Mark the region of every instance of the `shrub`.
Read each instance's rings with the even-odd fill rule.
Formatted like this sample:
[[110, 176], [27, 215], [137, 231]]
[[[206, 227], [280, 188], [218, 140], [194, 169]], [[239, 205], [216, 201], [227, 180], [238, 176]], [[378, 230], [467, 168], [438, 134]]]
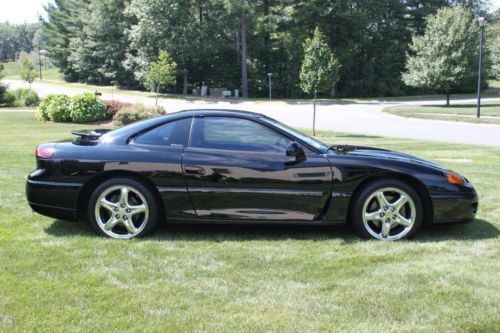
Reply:
[[141, 120], [156, 117], [162, 115], [166, 113], [164, 108], [160, 106], [157, 107], [153, 106], [146, 106], [142, 104], [137, 104], [121, 109], [117, 112], [113, 118], [114, 125], [118, 127], [122, 126]]
[[49, 113], [49, 108], [51, 101], [59, 95], [55, 95], [51, 94], [45, 97], [39, 104], [37, 111], [36, 116], [39, 121], [46, 121], [50, 120]]
[[16, 100], [16, 96], [14, 92], [8, 90], [4, 92], [2, 99], [0, 102], [0, 106], [1, 105], [9, 107], [13, 107], [18, 106]]
[[76, 123], [86, 123], [100, 120], [104, 120], [106, 117], [106, 110], [104, 106], [96, 96], [92, 93], [86, 93], [74, 96], [72, 100], [71, 115], [71, 120]]
[[48, 115], [49, 119], [55, 122], [63, 122], [71, 120], [71, 113], [72, 101], [70, 97], [66, 95], [54, 95], [50, 100], [48, 107]]
[[15, 91], [15, 93], [16, 99], [20, 106], [37, 106], [39, 102], [39, 98], [37, 94], [33, 89], [20, 88]]
[[[6, 102], [4, 102], [5, 95], [7, 91], [7, 86], [3, 84], [0, 81], [0, 105], [2, 105]], [[0, 67], [0, 72], [2, 68], [3, 67]], [[1, 63], [0, 66], [2, 66]], [[1, 79], [1, 75], [0, 77]]]
[[122, 102], [114, 100], [103, 100], [102, 102], [104, 105], [106, 109], [106, 119], [112, 119], [115, 114], [120, 110], [124, 108], [133, 106], [133, 104], [132, 103]]

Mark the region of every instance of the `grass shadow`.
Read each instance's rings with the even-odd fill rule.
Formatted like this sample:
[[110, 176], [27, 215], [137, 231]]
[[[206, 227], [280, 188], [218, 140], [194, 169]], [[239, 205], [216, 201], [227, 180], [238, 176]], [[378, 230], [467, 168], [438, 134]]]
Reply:
[[86, 236], [95, 236], [95, 234], [88, 223], [82, 221], [78, 222], [61, 220], [55, 220], [52, 224], [46, 228], [45, 227], [45, 232], [50, 235], [58, 237], [63, 237]]
[[[476, 108], [476, 104], [450, 104], [450, 106], [447, 106], [442, 104], [440, 105], [419, 105], [420, 107], [427, 108], [441, 108], [445, 110], [447, 109], [451, 110], [452, 109], [465, 109]], [[481, 109], [496, 108], [500, 107], [500, 104], [481, 104]]]
[[[146, 239], [162, 242], [171, 241], [209, 241], [213, 242], [232, 241], [257, 241], [309, 240], [319, 241], [340, 239], [344, 244], [354, 243], [360, 240], [349, 225], [345, 224], [335, 225], [302, 225], [268, 224], [171, 224], [164, 223]], [[478, 219], [469, 223], [434, 224], [426, 227], [419, 231], [411, 241], [422, 243], [429, 242], [437, 242], [455, 240], [478, 240], [498, 238], [500, 233], [497, 227], [485, 220]], [[97, 237], [87, 222], [81, 221], [77, 223], [59, 220], [55, 220], [45, 231], [52, 236], [61, 237], [88, 236]]]
[[[160, 241], [182, 240], [189, 241], [211, 241], [215, 242], [226, 241], [285, 240], [291, 239], [298, 240], [312, 240], [317, 241], [331, 239], [341, 239], [347, 243], [351, 243], [355, 241], [356, 237], [349, 226], [345, 225], [296, 225], [274, 224], [198, 224], [194, 223], [178, 224], [171, 224], [163, 223], [146, 239]], [[75, 222], [60, 220], [55, 220], [52, 224], [45, 229], [48, 234], [57, 237], [67, 237], [86, 236], [97, 237], [87, 222], [83, 221]]]
[[295, 240], [323, 241], [326, 240], [339, 239], [346, 243], [354, 243], [357, 239], [349, 225], [335, 225], [331, 226], [323, 225], [306, 225], [264, 224], [194, 224], [172, 225], [164, 224], [149, 238], [161, 241], [175, 240], [198, 241], [213, 241], [217, 242], [226, 241], [272, 241]]
[[471, 222], [459, 223], [433, 224], [428, 226], [419, 231], [413, 240], [419, 242], [435, 242], [455, 240], [459, 241], [462, 240], [483, 240], [496, 238], [500, 236], [500, 231], [496, 226], [485, 220], [477, 219]]

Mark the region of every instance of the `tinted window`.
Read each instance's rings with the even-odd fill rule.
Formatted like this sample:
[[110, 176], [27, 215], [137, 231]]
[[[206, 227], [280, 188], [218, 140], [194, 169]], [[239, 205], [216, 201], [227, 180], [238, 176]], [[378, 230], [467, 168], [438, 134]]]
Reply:
[[191, 122], [191, 118], [188, 118], [170, 122], [155, 128], [147, 132], [142, 134], [135, 139], [135, 143], [158, 145], [176, 145], [187, 146], [188, 139]]
[[271, 151], [284, 152], [286, 147], [291, 140], [275, 131], [265, 126], [250, 120], [226, 117], [207, 117], [205, 118], [197, 118], [194, 125], [191, 144], [193, 147], [219, 149], [253, 151]]

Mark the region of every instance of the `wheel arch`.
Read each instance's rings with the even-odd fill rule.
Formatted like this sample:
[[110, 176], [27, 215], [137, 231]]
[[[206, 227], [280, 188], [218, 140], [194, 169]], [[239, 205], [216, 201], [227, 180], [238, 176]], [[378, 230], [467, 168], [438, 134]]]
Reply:
[[138, 173], [125, 170], [109, 170], [94, 176], [85, 183], [79, 193], [77, 200], [77, 216], [78, 220], [88, 220], [87, 213], [89, 200], [92, 194], [99, 185], [108, 180], [114, 178], [131, 178], [142, 183], [150, 189], [152, 194], [156, 199], [160, 208], [160, 218], [163, 219], [165, 212], [163, 202], [161, 199], [160, 193], [152, 181], [146, 177]]
[[365, 179], [360, 183], [356, 187], [353, 192], [350, 199], [347, 214], [347, 220], [349, 224], [351, 220], [351, 214], [352, 208], [359, 194], [364, 187], [373, 182], [385, 179], [396, 179], [405, 183], [412, 187], [417, 193], [422, 201], [423, 208], [424, 212], [423, 220], [423, 224], [426, 225], [431, 223], [433, 219], [433, 206], [431, 198], [427, 189], [423, 183], [417, 178], [406, 174], [394, 172], [383, 172], [385, 173], [376, 174]]

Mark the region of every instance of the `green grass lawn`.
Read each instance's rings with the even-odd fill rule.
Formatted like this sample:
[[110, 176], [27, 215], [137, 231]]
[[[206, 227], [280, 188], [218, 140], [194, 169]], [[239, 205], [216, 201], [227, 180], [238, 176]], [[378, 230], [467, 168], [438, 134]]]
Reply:
[[54, 220], [31, 212], [25, 200], [24, 188], [26, 174], [34, 169], [34, 149], [38, 143], [70, 137], [70, 130], [87, 126], [35, 122], [32, 112], [0, 112], [0, 332], [108, 332], [125, 331], [140, 332], [233, 331], [237, 332], [414, 331], [460, 331], [493, 332], [500, 328], [500, 283], [498, 272], [500, 265], [499, 229], [500, 225], [500, 148], [459, 145], [410, 140], [322, 132], [320, 138], [328, 142], [379, 146], [411, 153], [446, 165], [463, 174], [473, 182], [479, 192], [480, 204], [478, 219], [474, 223], [435, 226], [424, 229], [413, 240], [391, 243], [357, 239], [349, 227], [235, 226], [162, 226], [153, 236], [138, 240], [122, 241], [99, 238], [84, 224]]
[[[20, 64], [18, 61], [14, 62], [15, 61], [6, 62], [2, 63], [4, 69], [2, 73], [6, 79], [21, 79], [19, 74], [20, 70]], [[42, 68], [42, 75], [43, 81], [62, 81], [61, 75], [56, 67], [50, 68]], [[37, 74], [38, 76], [38, 67], [36, 67]], [[39, 78], [37, 75], [37, 81]]]
[[457, 121], [476, 123], [500, 124], [500, 102], [497, 101], [481, 102], [481, 117], [477, 119], [476, 114], [477, 107], [476, 104], [456, 104], [452, 103], [449, 107], [442, 105], [401, 106], [387, 107], [382, 111], [399, 116], [405, 117], [440, 120]]

